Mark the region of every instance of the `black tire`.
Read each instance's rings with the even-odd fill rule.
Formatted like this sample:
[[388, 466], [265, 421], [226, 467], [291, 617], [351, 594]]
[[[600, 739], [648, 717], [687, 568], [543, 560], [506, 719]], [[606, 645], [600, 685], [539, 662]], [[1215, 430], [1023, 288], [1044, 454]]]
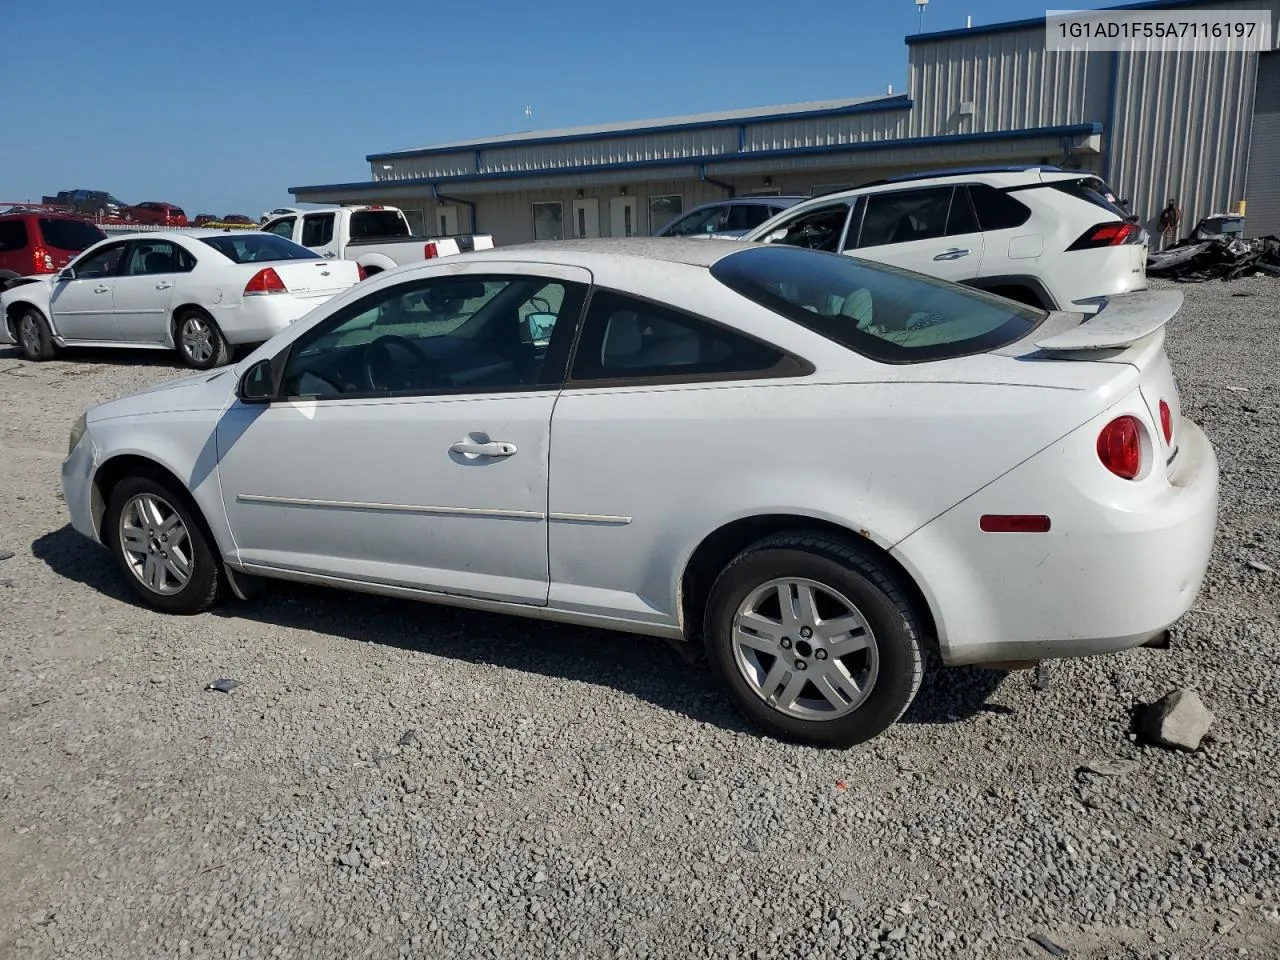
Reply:
[[[223, 587], [222, 567], [201, 519], [183, 491], [172, 489], [168, 482], [146, 474], [133, 474], [118, 482], [111, 493], [103, 521], [102, 538], [115, 558], [126, 584], [148, 606], [166, 613], [190, 615], [205, 611], [215, 603]], [[126, 556], [121, 537], [121, 516], [131, 502], [138, 496], [148, 496], [164, 505], [166, 515], [170, 511], [180, 519], [190, 548], [186, 555], [190, 562], [190, 574], [186, 584], [175, 592], [163, 594], [145, 584]]]
[[[205, 370], [227, 364], [231, 358], [231, 349], [216, 323], [210, 316], [201, 310], [187, 309], [178, 314], [174, 322], [174, 344], [183, 363], [194, 369]], [[195, 338], [196, 329], [204, 333], [203, 337]], [[207, 342], [207, 350], [203, 347]]]
[[57, 348], [53, 341], [50, 326], [42, 313], [33, 307], [28, 307], [20, 311], [14, 323], [13, 333], [24, 356], [30, 361], [42, 361], [54, 358], [57, 352]]
[[[712, 668], [746, 718], [776, 738], [814, 746], [848, 748], [877, 736], [898, 720], [914, 699], [924, 674], [920, 619], [888, 568], [853, 544], [820, 532], [773, 535], [745, 549], [722, 571], [712, 588], [705, 613], [704, 636]], [[734, 634], [737, 609], [761, 586], [785, 577], [813, 581], [849, 600], [871, 629], [878, 667], [863, 700], [849, 712], [829, 719], [804, 719], [784, 712], [766, 701], [744, 674], [735, 657]], [[804, 688], [816, 695], [817, 687]], [[827, 664], [812, 668], [827, 670]]]

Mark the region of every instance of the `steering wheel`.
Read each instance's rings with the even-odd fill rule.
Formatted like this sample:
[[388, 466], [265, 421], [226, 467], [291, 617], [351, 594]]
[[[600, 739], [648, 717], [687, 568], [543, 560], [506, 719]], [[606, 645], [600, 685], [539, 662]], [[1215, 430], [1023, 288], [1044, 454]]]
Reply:
[[412, 381], [402, 375], [393, 382], [387, 379], [391, 374], [390, 364], [392, 348], [398, 348], [410, 355], [419, 366], [418, 373], [424, 368], [430, 368], [434, 363], [416, 342], [399, 335], [387, 334], [369, 343], [364, 352], [362, 366], [364, 377], [373, 391], [403, 389], [421, 385], [422, 376], [414, 377]]

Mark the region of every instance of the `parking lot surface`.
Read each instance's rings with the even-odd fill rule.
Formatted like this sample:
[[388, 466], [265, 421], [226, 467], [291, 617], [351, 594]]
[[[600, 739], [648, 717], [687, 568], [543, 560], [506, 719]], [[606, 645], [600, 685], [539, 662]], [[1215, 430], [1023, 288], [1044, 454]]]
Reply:
[[[1172, 649], [1053, 664], [1048, 689], [1036, 690], [1031, 676], [967, 669], [932, 672], [906, 720], [866, 747], [844, 752], [804, 749], [764, 739], [738, 719], [707, 673], [654, 640], [288, 585], [194, 618], [163, 617], [131, 602], [105, 553], [68, 528], [57, 477], [71, 421], [87, 406], [183, 373], [166, 356], [79, 351], [40, 365], [0, 349], [0, 557], [0, 636], [0, 958], [275, 957], [1052, 957], [1032, 934], [1081, 958], [1280, 957], [1280, 771], [1274, 763], [1280, 693], [1280, 281], [1258, 278], [1184, 287], [1188, 302], [1168, 331], [1185, 413], [1205, 426], [1222, 464], [1220, 535], [1198, 604], [1174, 629]], [[1216, 717], [1208, 741], [1193, 755], [1140, 745], [1132, 731], [1134, 708], [1179, 687], [1197, 690]], [[218, 677], [241, 682], [230, 694], [204, 689]]]

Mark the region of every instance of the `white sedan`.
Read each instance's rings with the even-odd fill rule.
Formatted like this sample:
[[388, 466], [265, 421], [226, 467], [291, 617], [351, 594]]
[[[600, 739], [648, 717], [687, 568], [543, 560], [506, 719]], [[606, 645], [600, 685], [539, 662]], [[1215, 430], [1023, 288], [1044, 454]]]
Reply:
[[1216, 527], [1218, 465], [1204, 433], [1181, 413], [1162, 328], [1182, 302], [1175, 292], [1116, 297], [1097, 317], [1042, 312], [988, 294], [857, 259], [786, 247], [652, 239], [512, 247], [396, 269], [345, 292], [223, 373], [174, 381], [91, 409], [73, 428], [61, 477], [73, 527], [108, 547], [137, 596], [158, 610], [191, 615], [263, 578], [288, 579], [666, 637], [704, 645], [713, 667], [745, 714], [771, 734], [813, 744], [852, 745], [884, 731], [912, 702], [929, 644], [950, 664], [1023, 665], [1046, 658], [1101, 654], [1154, 642], [1195, 600]]
[[29, 360], [50, 359], [60, 347], [77, 346], [176, 349], [184, 363], [199, 370], [228, 363], [234, 346], [264, 342], [322, 302], [363, 279], [360, 268], [353, 262], [329, 260], [289, 240], [261, 232], [193, 231], [149, 233], [105, 240], [87, 249], [57, 275], [23, 278], [0, 297], [0, 343], [16, 343]]

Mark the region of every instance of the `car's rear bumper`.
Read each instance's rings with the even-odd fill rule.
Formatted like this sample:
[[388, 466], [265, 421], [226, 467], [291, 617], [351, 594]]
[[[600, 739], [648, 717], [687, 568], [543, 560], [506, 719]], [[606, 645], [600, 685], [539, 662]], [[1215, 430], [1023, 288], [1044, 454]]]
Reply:
[[[1106, 474], [1092, 450], [1100, 425], [1119, 413], [1114, 409], [980, 491], [899, 543], [893, 551], [924, 592], [935, 617], [942, 659], [950, 665], [1084, 656], [1138, 647], [1159, 636], [1193, 605], [1207, 568], [1217, 521], [1218, 467], [1212, 446], [1197, 425], [1184, 419], [1179, 427], [1177, 469], [1166, 479], [1162, 457], [1154, 474], [1134, 483]], [[1048, 514], [1053, 525], [1048, 533], [982, 533], [978, 522], [984, 514]]]
[[235, 345], [259, 343], [267, 340], [286, 329], [293, 323], [305, 316], [313, 309], [328, 301], [335, 293], [312, 297], [302, 297], [286, 294], [245, 297], [239, 304], [221, 306], [215, 305], [209, 308], [229, 344]]

